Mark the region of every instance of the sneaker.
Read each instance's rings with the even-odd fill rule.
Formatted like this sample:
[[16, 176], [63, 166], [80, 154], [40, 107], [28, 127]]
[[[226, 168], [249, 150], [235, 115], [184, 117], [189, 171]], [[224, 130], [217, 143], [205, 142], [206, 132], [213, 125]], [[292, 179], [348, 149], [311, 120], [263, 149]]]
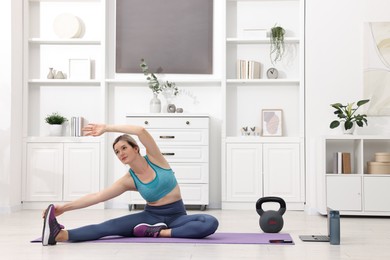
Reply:
[[47, 209], [45, 214], [43, 227], [42, 236], [42, 245], [45, 246], [50, 245], [54, 245], [58, 242], [55, 241], [55, 237], [57, 236], [61, 229], [64, 229], [64, 226], [59, 224], [56, 219], [55, 216], [55, 208], [53, 204], [50, 204]]
[[167, 227], [168, 226], [164, 223], [158, 223], [153, 225], [145, 224], [147, 223], [142, 223], [134, 227], [133, 232], [134, 236], [139, 237], [158, 237], [162, 229], [166, 229]]

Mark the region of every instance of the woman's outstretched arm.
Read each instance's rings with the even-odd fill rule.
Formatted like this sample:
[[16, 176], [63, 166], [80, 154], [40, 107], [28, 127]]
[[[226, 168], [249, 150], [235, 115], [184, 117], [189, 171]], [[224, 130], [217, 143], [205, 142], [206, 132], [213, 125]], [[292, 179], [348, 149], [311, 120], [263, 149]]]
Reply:
[[132, 135], [136, 135], [140, 141], [146, 149], [146, 152], [152, 161], [163, 167], [169, 167], [168, 163], [162, 154], [158, 146], [153, 138], [150, 134], [145, 128], [141, 126], [131, 125], [116, 125], [94, 124], [89, 124], [82, 129], [86, 136], [99, 136], [107, 132], [116, 132], [128, 134]]

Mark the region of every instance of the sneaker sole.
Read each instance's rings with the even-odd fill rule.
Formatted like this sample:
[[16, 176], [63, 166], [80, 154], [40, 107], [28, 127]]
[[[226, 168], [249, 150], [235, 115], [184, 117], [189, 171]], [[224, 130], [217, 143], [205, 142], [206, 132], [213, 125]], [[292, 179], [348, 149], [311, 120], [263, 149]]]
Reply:
[[49, 205], [46, 211], [46, 213], [44, 219], [44, 224], [42, 234], [42, 244], [43, 246], [47, 246], [49, 241], [50, 233], [49, 217], [53, 208], [53, 205]]
[[145, 225], [153, 227], [156, 226], [162, 226], [166, 227], [168, 226], [164, 223], [157, 223], [152, 225], [145, 223], [141, 223], [137, 225], [132, 229], [134, 229], [140, 226]]

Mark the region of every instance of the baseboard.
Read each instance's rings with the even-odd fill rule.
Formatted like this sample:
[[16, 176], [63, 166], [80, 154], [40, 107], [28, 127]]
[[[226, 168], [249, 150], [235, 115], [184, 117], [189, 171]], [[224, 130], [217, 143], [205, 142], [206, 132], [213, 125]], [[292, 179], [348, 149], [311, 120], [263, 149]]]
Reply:
[[22, 210], [22, 206], [20, 203], [19, 205], [9, 206], [0, 206], [0, 214], [8, 214], [14, 212], [16, 212]]

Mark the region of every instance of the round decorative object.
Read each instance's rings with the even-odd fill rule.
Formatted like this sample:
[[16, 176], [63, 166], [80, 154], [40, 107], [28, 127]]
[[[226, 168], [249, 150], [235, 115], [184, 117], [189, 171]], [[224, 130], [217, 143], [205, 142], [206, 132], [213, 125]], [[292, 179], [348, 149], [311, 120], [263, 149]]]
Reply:
[[167, 107], [167, 112], [170, 113], [175, 113], [176, 111], [176, 106], [173, 104], [169, 104]]
[[73, 38], [78, 38], [80, 35], [82, 31], [82, 27], [79, 18], [71, 14], [64, 13], [57, 16], [54, 21], [53, 28], [55, 33], [58, 37], [66, 39]]
[[270, 79], [277, 79], [278, 77], [278, 70], [275, 68], [269, 68], [267, 71], [267, 78]]
[[[284, 200], [282, 198], [278, 197], [273, 197], [269, 196], [271, 197], [263, 197], [258, 200], [256, 204], [256, 210], [259, 215], [260, 215], [259, 224], [261, 229], [266, 233], [277, 233], [282, 230], [284, 223], [284, 222], [282, 217], [286, 210], [286, 204]], [[263, 211], [262, 205], [267, 202], [274, 202], [279, 203], [280, 207], [278, 211], [272, 210]]]

